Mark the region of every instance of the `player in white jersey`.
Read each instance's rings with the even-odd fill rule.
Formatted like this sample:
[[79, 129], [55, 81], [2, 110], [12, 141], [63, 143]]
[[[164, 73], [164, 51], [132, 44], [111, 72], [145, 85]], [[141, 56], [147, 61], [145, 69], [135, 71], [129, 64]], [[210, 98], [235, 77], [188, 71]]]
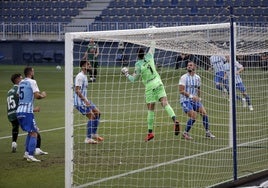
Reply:
[[[236, 99], [242, 102], [244, 108], [245, 107], [248, 105], [250, 111], [253, 111], [253, 106], [252, 106], [250, 97], [246, 92], [246, 88], [244, 84], [243, 83], [242, 79], [240, 75], [241, 73], [244, 69], [243, 65], [241, 64], [237, 61], [235, 61], [235, 85], [236, 89], [240, 91], [243, 96], [243, 98], [239, 97], [241, 96], [236, 95]], [[227, 61], [225, 65], [224, 64], [225, 77], [227, 81], [230, 79], [230, 65], [229, 60], [230, 62], [230, 58], [228, 56], [226, 57]], [[229, 90], [229, 89], [227, 86], [228, 92]], [[226, 85], [228, 86], [228, 84]]]
[[89, 61], [83, 60], [80, 63], [81, 72], [76, 75], [75, 80], [75, 85], [74, 104], [75, 108], [83, 115], [86, 115], [88, 119], [87, 126], [87, 135], [85, 141], [85, 143], [92, 144], [96, 144], [99, 142], [103, 141], [104, 139], [97, 134], [98, 126], [99, 126], [100, 112], [99, 110], [94, 103], [87, 98], [87, 90], [88, 86], [87, 71], [90, 67]]
[[179, 81], [180, 105], [181, 104], [183, 111], [187, 114], [189, 118], [186, 124], [186, 127], [182, 137], [186, 139], [187, 140], [191, 140], [192, 138], [189, 134], [189, 132], [196, 120], [197, 116], [197, 112], [202, 116], [203, 124], [204, 127], [206, 132], [205, 136], [208, 138], [215, 138], [215, 136], [210, 132], [209, 127], [209, 123], [207, 113], [201, 101], [200, 95], [201, 93], [200, 86], [201, 88], [201, 80], [200, 76], [195, 73], [196, 67], [195, 63], [194, 63], [190, 61], [187, 65], [187, 69], [188, 73], [182, 75]]
[[18, 89], [19, 101], [17, 111], [17, 117], [23, 131], [25, 131], [29, 133], [26, 137], [26, 141], [25, 146], [28, 153], [27, 157], [27, 161], [34, 162], [40, 162], [40, 160], [39, 160], [34, 157], [34, 153], [36, 149], [38, 130], [35, 120], [34, 115], [34, 99], [42, 99], [46, 97], [46, 92], [40, 92], [36, 81], [33, 79], [34, 75], [34, 69], [31, 67], [26, 67], [24, 70], [25, 79], [22, 80], [19, 84]]
[[224, 65], [226, 61], [225, 57], [216, 55], [214, 55], [210, 57], [210, 63], [212, 68], [214, 72], [214, 81], [216, 89], [217, 89], [227, 94], [227, 89], [226, 80], [224, 78]]

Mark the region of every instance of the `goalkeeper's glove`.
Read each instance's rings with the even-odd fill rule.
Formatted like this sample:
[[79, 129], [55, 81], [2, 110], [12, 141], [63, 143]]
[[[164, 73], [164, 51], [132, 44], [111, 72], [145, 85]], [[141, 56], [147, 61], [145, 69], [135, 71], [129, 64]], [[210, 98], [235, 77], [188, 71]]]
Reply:
[[129, 75], [128, 68], [127, 67], [123, 67], [121, 70], [121, 73], [125, 75], [127, 78]]

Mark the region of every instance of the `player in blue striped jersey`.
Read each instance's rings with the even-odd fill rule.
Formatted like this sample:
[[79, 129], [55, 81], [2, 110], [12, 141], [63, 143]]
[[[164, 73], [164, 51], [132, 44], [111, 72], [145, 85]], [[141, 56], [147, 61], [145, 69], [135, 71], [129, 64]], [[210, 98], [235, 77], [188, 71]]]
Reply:
[[[17, 146], [17, 140], [19, 132], [19, 128], [20, 126], [19, 122], [17, 118], [17, 110], [19, 101], [19, 97], [17, 93], [18, 89], [18, 85], [23, 78], [22, 78], [21, 74], [17, 73], [16, 74], [12, 74], [11, 79], [12, 83], [14, 84], [12, 88], [8, 91], [7, 96], [7, 112], [8, 120], [11, 122], [12, 126], [12, 152], [16, 152]], [[45, 155], [49, 153], [41, 150], [41, 136], [39, 132], [38, 131], [37, 139], [37, 143], [35, 153], [35, 155]], [[33, 111], [35, 112], [39, 112], [40, 111], [40, 107], [36, 106]], [[25, 151], [24, 158], [26, 158], [27, 160], [28, 153], [29, 152]]]
[[[242, 79], [240, 75], [241, 73], [244, 69], [243, 65], [241, 64], [237, 61], [235, 61], [235, 81], [236, 89], [240, 91], [243, 96], [243, 98], [239, 97], [241, 96], [236, 95], [236, 99], [242, 102], [244, 108], [245, 107], [248, 105], [250, 111], [253, 111], [253, 105], [252, 107], [250, 96], [247, 94], [245, 85], [243, 83]], [[230, 79], [230, 65], [229, 60], [230, 62], [228, 55], [226, 58], [227, 60], [225, 66], [224, 64], [225, 77], [227, 81]], [[229, 89], [227, 86], [228, 92], [229, 90]], [[228, 84], [226, 85], [228, 86]]]
[[25, 79], [22, 80], [19, 84], [18, 89], [19, 101], [17, 111], [17, 116], [19, 123], [21, 126], [22, 130], [28, 132], [28, 134], [26, 137], [26, 142], [25, 144], [26, 148], [26, 152], [28, 152], [27, 159], [27, 161], [34, 162], [40, 162], [40, 160], [39, 160], [34, 157], [34, 153], [36, 149], [38, 130], [35, 120], [34, 115], [34, 99], [42, 99], [46, 97], [46, 92], [40, 92], [36, 81], [33, 79], [34, 75], [34, 69], [31, 67], [26, 67], [24, 70]]
[[210, 132], [209, 127], [208, 115], [201, 101], [200, 95], [201, 93], [200, 86], [201, 88], [201, 80], [200, 76], [195, 73], [196, 67], [195, 63], [191, 62], [188, 62], [187, 67], [187, 71], [189, 72], [183, 75], [182, 75], [179, 81], [180, 105], [181, 104], [183, 111], [187, 114], [189, 118], [186, 124], [186, 126], [185, 130], [183, 134], [183, 138], [189, 140], [193, 138], [189, 135], [189, 132], [196, 120], [197, 116], [197, 112], [202, 116], [203, 124], [204, 127], [206, 132], [205, 136], [209, 138], [215, 138], [215, 136]]
[[212, 68], [214, 72], [214, 81], [216, 89], [220, 90], [221, 91], [225, 94], [227, 94], [227, 84], [225, 79], [224, 78], [224, 65], [226, 61], [225, 57], [216, 55], [214, 55], [210, 57], [210, 63]]
[[97, 134], [98, 126], [99, 126], [100, 112], [99, 110], [94, 103], [87, 98], [87, 91], [88, 85], [87, 72], [90, 67], [91, 67], [88, 61], [84, 60], [83, 59], [80, 63], [80, 65], [81, 71], [76, 75], [75, 80], [75, 85], [74, 104], [75, 108], [83, 115], [87, 116], [88, 120], [87, 125], [87, 135], [85, 141], [85, 143], [92, 144], [97, 144], [99, 140], [100, 141], [105, 140]]

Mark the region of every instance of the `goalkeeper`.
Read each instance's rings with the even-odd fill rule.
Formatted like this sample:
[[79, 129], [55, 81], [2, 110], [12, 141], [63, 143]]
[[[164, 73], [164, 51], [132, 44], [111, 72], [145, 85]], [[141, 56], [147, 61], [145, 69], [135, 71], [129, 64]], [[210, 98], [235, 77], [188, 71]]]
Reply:
[[155, 46], [155, 42], [153, 41], [150, 48], [148, 53], [146, 55], [144, 49], [140, 48], [137, 50], [138, 58], [137, 62], [135, 64], [135, 71], [132, 76], [128, 73], [128, 69], [126, 67], [122, 68], [121, 72], [125, 75], [130, 82], [135, 82], [141, 77], [142, 81], [145, 86], [145, 91], [146, 101], [148, 109], [147, 119], [148, 127], [148, 133], [145, 139], [146, 142], [154, 138], [153, 128], [155, 115], [154, 109], [156, 101], [160, 101], [162, 106], [167, 112], [172, 119], [174, 123], [174, 127], [175, 135], [179, 135], [180, 128], [179, 121], [176, 120], [175, 114], [172, 108], [169, 104], [167, 98], [166, 92], [160, 76], [156, 70], [155, 65], [154, 58]]

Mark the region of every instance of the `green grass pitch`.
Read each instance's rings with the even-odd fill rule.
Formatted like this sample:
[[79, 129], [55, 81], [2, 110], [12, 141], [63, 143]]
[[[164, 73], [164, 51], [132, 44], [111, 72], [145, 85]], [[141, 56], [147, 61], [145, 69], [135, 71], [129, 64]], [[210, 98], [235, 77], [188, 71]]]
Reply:
[[[124, 176], [105, 181], [96, 185], [103, 187], [124, 187], [127, 181], [128, 187], [132, 185], [146, 186], [150, 180], [150, 187], [160, 186], [165, 187], [204, 187], [232, 179], [232, 150], [226, 148], [228, 144], [228, 101], [218, 95], [214, 88], [211, 75], [202, 70], [198, 71], [203, 81], [203, 89], [207, 93], [202, 98], [209, 115], [210, 121], [213, 125], [212, 129], [218, 138], [214, 140], [205, 140], [203, 136], [203, 130], [200, 117], [192, 131], [194, 142], [187, 142], [173, 135], [171, 121], [164, 110], [157, 103], [155, 132], [157, 137], [151, 142], [145, 143], [143, 140], [146, 133], [146, 107], [144, 103], [144, 91], [140, 83], [125, 83], [125, 78], [120, 75], [120, 67], [113, 69], [100, 68], [100, 73], [98, 81], [89, 87], [89, 96], [103, 113], [99, 132], [105, 137], [104, 143], [93, 146], [89, 146], [85, 152], [81, 152], [80, 157], [86, 157], [87, 170], [76, 172], [81, 178], [94, 170], [94, 178], [80, 179], [76, 177], [74, 179], [81, 184], [124, 174]], [[18, 139], [18, 149], [17, 153], [11, 153], [11, 126], [6, 117], [6, 94], [12, 85], [10, 78], [11, 74], [18, 72], [22, 73], [25, 66], [12, 66], [0, 65], [1, 82], [0, 97], [1, 101], [0, 113], [1, 117], [0, 138], [0, 187], [16, 188], [21, 187], [38, 187], [42, 188], [53, 187], [64, 187], [64, 149], [65, 145], [64, 136], [64, 69], [56, 70], [55, 66], [33, 66], [35, 70], [35, 78], [39, 84], [39, 89], [47, 92], [47, 98], [40, 100], [36, 100], [35, 105], [41, 107], [41, 112], [35, 114], [37, 123], [41, 131], [42, 141], [42, 149], [50, 153], [46, 156], [38, 156], [42, 163], [28, 163], [23, 158], [25, 133], [20, 130], [20, 135]], [[251, 113], [238, 105], [238, 124], [243, 126], [238, 126], [239, 136], [239, 143], [250, 143], [256, 139], [263, 141], [254, 144], [255, 147], [239, 147], [238, 151], [242, 154], [238, 156], [239, 166], [239, 175], [245, 175], [249, 172], [263, 170], [263, 163], [267, 163], [267, 139], [263, 133], [267, 131], [266, 125], [262, 122], [267, 121], [266, 108], [263, 104], [267, 103], [267, 91], [257, 86], [258, 92], [253, 93], [253, 86], [258, 84], [251, 79], [251, 75], [259, 75], [258, 80], [266, 79], [259, 70], [251, 70], [255, 73], [247, 73], [248, 78], [246, 84], [256, 110]], [[177, 84], [179, 78], [186, 70], [172, 71], [166, 72], [164, 68], [160, 73], [165, 85], [169, 101], [179, 118], [183, 127], [187, 119], [177, 102], [178, 97]], [[83, 141], [84, 137], [75, 137], [76, 147], [84, 147]], [[75, 127], [75, 133], [84, 134], [84, 126]], [[83, 168], [84, 163], [80, 163], [74, 169]], [[75, 124], [81, 123], [81, 119], [77, 118]], [[75, 118], [80, 116], [75, 110]], [[111, 78], [105, 75], [116, 75]], [[259, 128], [254, 129], [253, 124]], [[97, 169], [95, 163], [99, 164]], [[82, 123], [86, 122], [82, 118]], [[160, 124], [165, 121], [165, 125]], [[249, 134], [254, 135], [249, 138]], [[96, 155], [101, 156], [96, 159]], [[147, 167], [148, 169], [140, 170]]]

